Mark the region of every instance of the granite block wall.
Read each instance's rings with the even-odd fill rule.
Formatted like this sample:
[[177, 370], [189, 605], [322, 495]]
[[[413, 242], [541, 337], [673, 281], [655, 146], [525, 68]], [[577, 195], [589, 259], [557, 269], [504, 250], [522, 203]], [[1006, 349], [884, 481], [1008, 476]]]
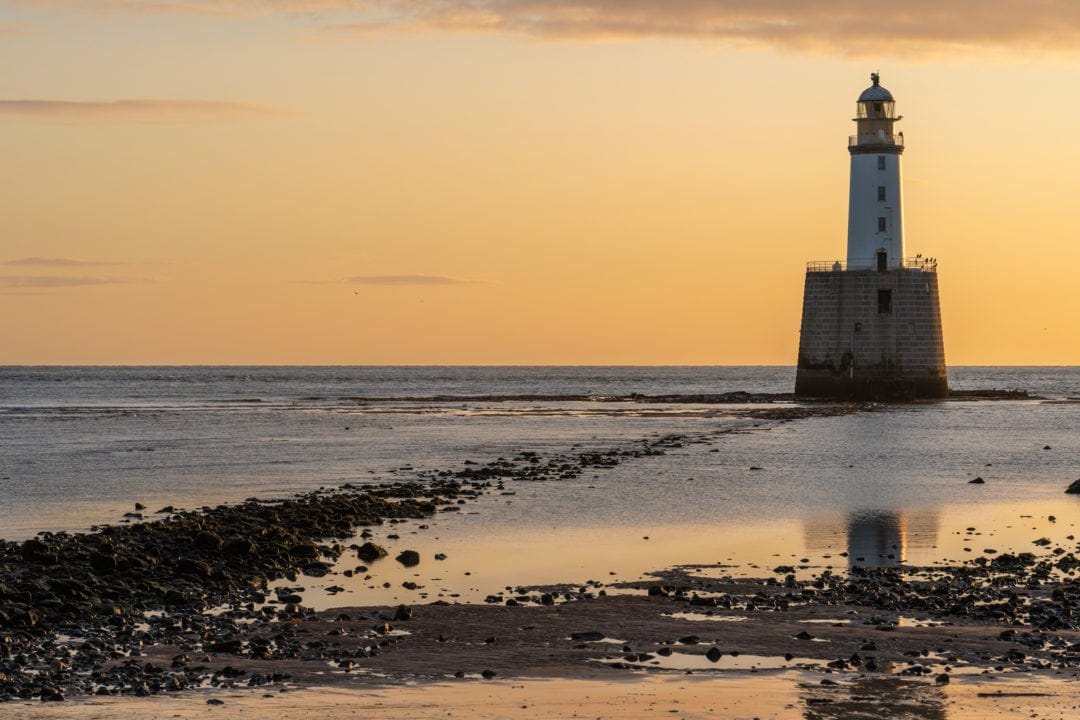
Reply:
[[806, 275], [796, 386], [796, 396], [854, 399], [907, 399], [945, 397], [948, 392], [937, 272], [912, 268], [901, 268], [884, 271], [866, 270], [808, 271]]

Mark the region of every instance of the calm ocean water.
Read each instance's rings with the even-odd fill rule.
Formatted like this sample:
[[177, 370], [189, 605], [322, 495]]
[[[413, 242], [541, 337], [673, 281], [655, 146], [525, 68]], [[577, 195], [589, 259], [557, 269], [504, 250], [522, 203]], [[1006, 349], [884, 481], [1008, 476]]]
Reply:
[[[79, 530], [118, 519], [134, 505], [196, 507], [252, 497], [271, 497], [348, 482], [411, 477], [413, 469], [458, 467], [467, 459], [482, 461], [528, 449], [544, 452], [623, 445], [678, 432], [705, 441], [571, 482], [513, 485], [514, 496], [492, 496], [457, 518], [439, 519], [437, 538], [418, 534], [414, 541], [455, 548], [446, 573], [471, 571], [478, 584], [477, 541], [484, 539], [491, 581], [543, 582], [611, 571], [639, 573], [658, 563], [714, 561], [732, 556], [766, 562], [778, 554], [822, 554], [897, 546], [906, 559], [936, 560], [964, 551], [961, 529], [993, 520], [1000, 534], [1056, 513], [1055, 527], [1068, 531], [1080, 505], [1061, 491], [1080, 474], [1080, 401], [1080, 368], [950, 368], [953, 388], [1027, 389], [1049, 400], [952, 402], [893, 407], [884, 411], [784, 423], [762, 422], [739, 416], [729, 406], [590, 401], [581, 398], [645, 394], [686, 395], [735, 391], [784, 393], [793, 387], [791, 367], [521, 367], [197, 368], [3, 367], [0, 371], [0, 538], [19, 539], [43, 530]], [[626, 546], [650, 537], [627, 561]], [[987, 481], [980, 487], [966, 484], [977, 474]]]

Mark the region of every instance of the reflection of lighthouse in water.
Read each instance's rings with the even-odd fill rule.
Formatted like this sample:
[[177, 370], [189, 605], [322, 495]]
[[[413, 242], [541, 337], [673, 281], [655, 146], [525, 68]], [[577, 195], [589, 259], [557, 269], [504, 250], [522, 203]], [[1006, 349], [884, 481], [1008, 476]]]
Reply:
[[898, 567], [909, 561], [912, 551], [933, 548], [937, 542], [938, 519], [936, 511], [927, 509], [907, 511], [871, 511], [853, 512], [844, 516], [807, 520], [804, 525], [804, 534], [807, 550], [825, 554], [838, 552], [842, 547], [847, 553], [849, 566], [874, 567]]

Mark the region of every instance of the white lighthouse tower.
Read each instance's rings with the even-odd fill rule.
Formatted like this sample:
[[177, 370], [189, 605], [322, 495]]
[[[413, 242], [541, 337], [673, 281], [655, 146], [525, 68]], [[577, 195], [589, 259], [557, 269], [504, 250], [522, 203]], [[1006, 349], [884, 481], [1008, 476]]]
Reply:
[[851, 155], [847, 257], [847, 269], [892, 269], [902, 267], [905, 255], [904, 248], [901, 159], [904, 148], [903, 133], [894, 134], [894, 124], [902, 118], [896, 115], [893, 95], [880, 84], [879, 74], [871, 73], [872, 85], [861, 93], [857, 102], [857, 133], [849, 138], [849, 151]]

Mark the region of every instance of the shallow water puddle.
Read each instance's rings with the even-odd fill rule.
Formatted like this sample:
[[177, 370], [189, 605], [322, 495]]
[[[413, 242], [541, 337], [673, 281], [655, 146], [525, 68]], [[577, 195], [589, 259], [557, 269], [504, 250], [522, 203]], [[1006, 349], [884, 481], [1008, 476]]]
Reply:
[[663, 614], [662, 617], [680, 620], [699, 621], [726, 622], [742, 622], [750, 619], [745, 616], [735, 616], [697, 613], [689, 612], [682, 612], [678, 613]]
[[896, 627], [911, 627], [915, 628], [940, 627], [951, 623], [942, 621], [904, 616], [898, 616]]
[[767, 656], [744, 654], [723, 653], [714, 661], [705, 654], [677, 652], [673, 652], [668, 656], [652, 653], [637, 655], [633, 661], [627, 656], [620, 658], [612, 658], [596, 661], [609, 666], [618, 667], [686, 671], [746, 671], [808, 669], [815, 669], [825, 666], [828, 661], [816, 658], [794, 657], [788, 660], [783, 656]]

